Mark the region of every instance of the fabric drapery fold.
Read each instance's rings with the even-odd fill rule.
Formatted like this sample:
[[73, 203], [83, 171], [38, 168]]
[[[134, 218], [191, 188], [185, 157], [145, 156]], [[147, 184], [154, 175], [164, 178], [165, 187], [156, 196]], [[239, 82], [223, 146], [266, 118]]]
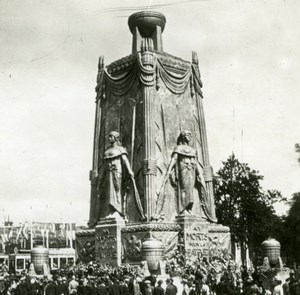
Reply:
[[107, 69], [105, 69], [104, 83], [106, 87], [110, 92], [113, 95], [118, 96], [122, 96], [129, 92], [135, 83], [138, 73], [138, 67], [137, 62], [134, 62], [132, 66], [124, 73], [115, 77], [108, 73]]
[[[153, 68], [143, 64], [141, 55], [139, 52], [135, 61], [127, 71], [116, 76], [111, 75], [106, 69], [104, 70], [103, 83], [108, 91], [113, 95], [118, 96], [122, 96], [129, 92], [136, 82], [138, 78], [142, 84], [146, 86], [151, 86], [162, 81], [167, 88], [174, 94], [181, 94], [186, 91], [187, 87], [191, 87], [192, 92], [195, 91], [202, 97], [203, 97], [201, 89], [202, 87], [202, 83], [199, 71], [196, 65], [190, 64], [183, 73], [176, 73], [168, 69], [159, 58], [154, 53], [153, 58]], [[99, 92], [104, 91], [100, 87]]]
[[187, 68], [187, 71], [182, 74], [179, 74], [171, 71], [166, 68], [160, 60], [158, 57], [158, 71], [161, 79], [165, 85], [172, 93], [177, 94], [183, 94], [186, 89], [189, 83], [189, 80], [192, 72], [191, 71], [191, 67]]

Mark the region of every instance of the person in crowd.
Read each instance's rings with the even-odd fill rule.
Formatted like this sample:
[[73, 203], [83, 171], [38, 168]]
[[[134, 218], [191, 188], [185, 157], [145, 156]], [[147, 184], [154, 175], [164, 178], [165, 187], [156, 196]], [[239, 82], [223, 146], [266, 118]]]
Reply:
[[74, 295], [77, 294], [77, 289], [79, 286], [79, 284], [77, 280], [76, 281], [76, 276], [74, 275], [72, 275], [72, 278], [70, 282], [69, 283], [69, 293], [70, 295]]
[[88, 280], [86, 277], [81, 280], [80, 281], [79, 283], [78, 290], [77, 294], [80, 295], [90, 295], [90, 287], [88, 285]]
[[222, 276], [219, 283], [216, 286], [216, 295], [226, 295], [228, 294], [227, 290], [227, 286], [225, 282], [225, 278]]
[[173, 280], [171, 282], [171, 279], [167, 279], [166, 282], [167, 285], [165, 294], [168, 295], [176, 295], [177, 293], [177, 288], [175, 285], [174, 287]]
[[182, 294], [183, 295], [189, 295], [190, 292], [190, 288], [187, 280], [185, 279], [183, 279], [182, 282], [183, 287]]
[[197, 295], [196, 289], [196, 285], [197, 284], [193, 283], [190, 289], [190, 291], [189, 295]]
[[260, 295], [264, 294], [262, 292], [262, 288], [258, 287], [257, 281], [255, 280], [253, 280], [253, 281], [250, 288], [250, 294], [253, 295]]
[[210, 290], [208, 284], [207, 284], [205, 279], [204, 278], [202, 282], [201, 295], [210, 295]]
[[47, 283], [45, 287], [45, 295], [56, 295], [57, 290], [57, 286], [55, 282], [54, 283], [52, 275], [49, 275], [47, 278]]
[[137, 276], [138, 275], [133, 275], [133, 276], [130, 281], [129, 284], [129, 290], [130, 294], [135, 295], [140, 295], [141, 293], [141, 289], [140, 285], [142, 281], [141, 277]]
[[97, 295], [109, 295], [107, 286], [105, 284], [103, 279], [99, 279], [97, 285]]
[[118, 278], [113, 278], [113, 282], [110, 284], [109, 289], [109, 294], [112, 295], [122, 295], [122, 288], [121, 286]]
[[174, 287], [176, 294], [178, 293], [178, 289], [176, 285], [174, 283], [174, 279], [172, 278], [170, 278], [170, 282], [173, 287]]
[[151, 286], [155, 287], [157, 279], [157, 276], [153, 274], [151, 274], [151, 275], [145, 278], [145, 280], [149, 280], [151, 282]]
[[18, 282], [16, 287], [15, 292], [14, 294], [17, 295], [28, 295], [28, 293], [25, 280], [26, 280], [26, 277], [24, 276], [20, 278], [19, 282]]
[[144, 291], [145, 295], [153, 295], [154, 289], [155, 288], [151, 285], [151, 281], [149, 280], [147, 280], [143, 283], [145, 283], [145, 286]]
[[89, 294], [92, 295], [97, 295], [97, 290], [96, 283], [94, 278], [89, 277], [88, 284], [88, 285], [90, 289]]
[[285, 281], [285, 282], [282, 287], [283, 289], [283, 294], [286, 295], [290, 295], [289, 286], [290, 278], [287, 278]]
[[282, 286], [281, 287], [282, 281], [278, 279], [276, 281], [276, 286], [275, 286], [273, 291], [273, 295], [283, 295], [283, 291]]
[[121, 287], [122, 295], [130, 295], [129, 290], [129, 280], [128, 278], [124, 278], [126, 279], [122, 280], [120, 286], [121, 284]]
[[197, 269], [195, 273], [195, 278], [196, 290], [197, 294], [200, 294], [201, 293], [202, 285], [202, 281], [205, 275], [203, 270], [200, 264], [199, 266], [198, 264]]
[[155, 287], [154, 288], [153, 295], [164, 295], [165, 293], [165, 291], [162, 286], [163, 282], [164, 281], [160, 280], [157, 282], [157, 286]]
[[28, 294], [31, 295], [37, 295], [43, 293], [41, 292], [41, 288], [40, 286], [37, 282], [35, 278], [31, 278], [29, 284], [27, 285], [28, 287]]
[[62, 277], [60, 275], [57, 279], [57, 295], [69, 295], [69, 291], [68, 286], [66, 283], [67, 282], [64, 282]]

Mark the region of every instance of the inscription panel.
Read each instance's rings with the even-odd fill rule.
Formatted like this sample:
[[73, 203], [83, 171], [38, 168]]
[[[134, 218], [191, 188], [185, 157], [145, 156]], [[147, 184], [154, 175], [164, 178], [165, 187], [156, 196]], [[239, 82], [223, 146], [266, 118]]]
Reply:
[[196, 259], [205, 256], [206, 258], [209, 254], [209, 244], [208, 227], [207, 225], [197, 224], [188, 224], [185, 226], [184, 233], [184, 238], [185, 248], [186, 258], [192, 260], [190, 261], [195, 261]]

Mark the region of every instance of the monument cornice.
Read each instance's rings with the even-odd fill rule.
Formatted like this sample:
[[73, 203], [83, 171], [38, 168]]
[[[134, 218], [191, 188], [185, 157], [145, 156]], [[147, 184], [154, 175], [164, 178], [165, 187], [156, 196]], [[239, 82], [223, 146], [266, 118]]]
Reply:
[[95, 234], [95, 230], [93, 227], [92, 229], [88, 229], [80, 230], [80, 231], [76, 233], [76, 236], [80, 237], [81, 236], [94, 236]]
[[127, 225], [126, 227], [122, 228], [122, 233], [140, 232], [159, 231], [157, 232], [166, 231], [177, 231], [181, 229], [181, 226], [177, 224], [171, 223], [148, 223], [146, 224], [137, 224]]
[[[165, 52], [159, 52], [154, 50], [154, 52], [157, 56], [157, 57], [163, 65], [167, 67], [168, 69], [176, 72], [181, 73], [185, 72], [187, 69], [191, 67], [191, 62], [182, 59]], [[117, 60], [113, 62], [106, 66], [107, 70], [108, 73], [112, 75], [119, 74], [129, 69], [134, 63], [138, 58], [138, 53], [134, 53]]]

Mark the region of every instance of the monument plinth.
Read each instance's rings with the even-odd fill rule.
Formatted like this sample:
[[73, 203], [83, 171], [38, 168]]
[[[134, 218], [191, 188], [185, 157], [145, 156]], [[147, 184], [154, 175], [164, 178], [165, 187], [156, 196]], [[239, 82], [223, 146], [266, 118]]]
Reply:
[[[87, 256], [79, 255], [83, 260], [94, 258], [103, 262], [110, 262], [118, 265], [122, 262], [137, 263], [150, 256], [150, 250], [143, 256], [147, 239], [149, 245], [163, 245], [164, 249], [153, 247], [153, 256], [168, 258], [178, 251], [183, 251], [188, 259], [194, 260], [202, 256], [209, 256], [211, 247], [229, 247], [223, 240], [229, 237], [229, 229], [216, 223], [212, 178], [212, 171], [209, 158], [203, 104], [202, 84], [197, 55], [194, 51], [190, 62], [163, 52], [162, 37], [166, 21], [165, 17], [162, 13], [148, 11], [135, 13], [129, 17], [128, 24], [133, 36], [132, 54], [105, 66], [103, 57], [99, 58], [96, 92], [96, 109], [93, 156], [93, 168], [90, 174], [91, 188], [89, 230], [80, 232], [77, 236], [78, 253], [89, 253]], [[157, 266], [157, 258], [153, 259], [148, 261]], [[94, 257], [90, 252], [94, 250]]]

